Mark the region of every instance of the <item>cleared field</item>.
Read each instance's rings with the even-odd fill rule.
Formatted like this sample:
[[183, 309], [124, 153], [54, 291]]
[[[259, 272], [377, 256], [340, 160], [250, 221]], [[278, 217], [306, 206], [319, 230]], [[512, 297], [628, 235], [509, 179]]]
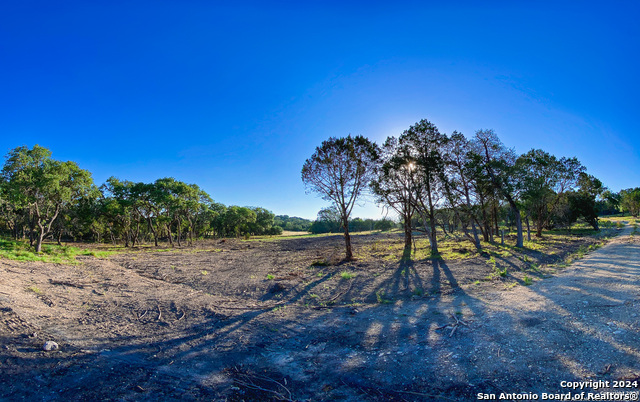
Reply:
[[[6, 347], [0, 351], [0, 396], [54, 399], [103, 398], [132, 400], [181, 399], [260, 400], [278, 399], [411, 400], [440, 397], [460, 400], [490, 389], [492, 384], [501, 387], [526, 386], [524, 378], [497, 375], [481, 384], [472, 374], [500, 369], [500, 360], [486, 360], [487, 353], [496, 343], [482, 322], [493, 313], [489, 301], [560, 273], [570, 261], [581, 257], [620, 230], [611, 228], [596, 236], [583, 228], [568, 234], [546, 233], [544, 237], [526, 243], [523, 249], [486, 243], [483, 255], [475, 252], [469, 242], [443, 237], [441, 258], [425, 258], [426, 239], [418, 239], [412, 259], [402, 259], [401, 234], [379, 233], [353, 236], [357, 261], [342, 264], [343, 243], [341, 235], [254, 240], [219, 240], [203, 242], [192, 248], [170, 249], [147, 247], [131, 250], [109, 247], [94, 251], [77, 244], [76, 265], [0, 260], [1, 341]], [[41, 351], [44, 340], [54, 340], [62, 347], [56, 352]], [[559, 369], [554, 366], [547, 374], [556, 375]], [[459, 359], [467, 353], [476, 359]], [[472, 345], [467, 341], [475, 333]]]

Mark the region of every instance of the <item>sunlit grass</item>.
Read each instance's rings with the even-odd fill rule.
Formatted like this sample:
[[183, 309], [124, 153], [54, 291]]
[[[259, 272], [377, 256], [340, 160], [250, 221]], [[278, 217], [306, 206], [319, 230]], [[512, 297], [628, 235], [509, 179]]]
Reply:
[[75, 265], [79, 263], [75, 258], [80, 255], [89, 256], [93, 256], [97, 258], [106, 258], [115, 253], [114, 251], [83, 249], [71, 246], [52, 244], [42, 244], [42, 253], [36, 253], [33, 247], [31, 247], [27, 241], [19, 240], [0, 239], [0, 258], [4, 258], [17, 261], [42, 262]]
[[631, 215], [622, 215], [624, 216], [618, 215], [614, 215], [616, 216], [604, 216], [599, 218], [600, 221], [620, 222], [625, 221], [630, 221], [634, 219]]

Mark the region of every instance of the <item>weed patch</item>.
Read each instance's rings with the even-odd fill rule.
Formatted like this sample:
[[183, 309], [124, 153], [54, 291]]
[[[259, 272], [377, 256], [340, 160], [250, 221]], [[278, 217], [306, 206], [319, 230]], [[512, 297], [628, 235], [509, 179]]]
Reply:
[[347, 280], [349, 279], [353, 279], [356, 275], [353, 273], [347, 271], [343, 271], [340, 273], [340, 277]]

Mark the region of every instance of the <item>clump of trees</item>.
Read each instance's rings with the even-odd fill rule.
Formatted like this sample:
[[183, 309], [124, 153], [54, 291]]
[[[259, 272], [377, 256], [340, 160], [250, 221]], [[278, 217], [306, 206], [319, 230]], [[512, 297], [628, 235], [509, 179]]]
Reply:
[[[492, 241], [499, 235], [502, 226], [513, 227], [516, 232], [516, 246], [522, 247], [524, 243], [523, 221], [530, 239], [531, 225], [535, 225], [535, 236], [542, 236], [544, 229], [567, 227], [581, 217], [598, 231], [599, 204], [606, 200], [610, 203], [616, 202], [637, 215], [640, 208], [640, 189], [623, 190], [619, 197], [607, 190], [598, 179], [586, 173], [586, 168], [575, 158], [557, 157], [537, 148], [521, 155], [504, 145], [493, 130], [478, 130], [470, 139], [455, 130], [450, 136], [440, 132], [436, 126], [427, 120], [421, 120], [407, 129], [398, 137], [390, 137], [379, 147], [362, 136], [356, 137], [361, 148], [355, 153], [356, 138], [331, 138], [318, 147], [312, 157], [306, 161], [302, 170], [302, 178], [307, 187], [332, 203], [332, 207], [321, 211], [317, 222], [340, 221], [345, 234], [346, 260], [352, 258], [348, 220], [354, 201], [366, 191], [373, 193], [378, 203], [393, 210], [398, 214], [404, 229], [405, 249], [410, 250], [412, 243], [412, 233], [417, 230], [424, 232], [428, 238], [432, 255], [438, 255], [438, 241], [436, 233], [440, 229], [445, 235], [458, 228], [479, 252], [482, 248], [481, 240]], [[332, 219], [324, 219], [324, 215], [333, 215]]]
[[94, 184], [90, 172], [78, 167], [75, 162], [63, 162], [51, 158], [51, 152], [45, 148], [37, 145], [30, 149], [24, 146], [13, 149], [8, 154], [0, 176], [0, 227], [17, 239], [21, 237], [28, 239], [37, 252], [41, 251], [42, 242], [48, 238], [56, 238], [59, 244], [62, 238], [81, 240], [121, 242], [127, 247], [133, 247], [142, 242], [153, 241], [157, 247], [159, 240], [166, 240], [172, 245], [193, 244], [194, 239], [205, 237], [236, 237], [248, 235], [273, 235], [282, 233], [282, 227], [275, 224], [275, 214], [263, 208], [253, 207], [226, 206], [216, 202], [204, 191], [194, 184], [189, 184], [170, 178], [161, 178], [151, 183], [133, 182], [112, 177], [99, 188]]
[[291, 217], [287, 215], [276, 215], [274, 221], [274, 225], [280, 227], [286, 231], [293, 231], [308, 232], [312, 224], [312, 221], [308, 219], [297, 217]]
[[612, 195], [611, 194], [610, 199], [617, 200], [620, 206], [623, 211], [628, 211], [633, 217], [637, 218], [640, 213], [640, 188], [632, 188], [621, 190], [618, 196]]
[[[315, 221], [310, 226], [309, 231], [314, 234], [329, 233], [339, 233], [344, 231], [343, 224], [340, 213], [334, 206], [326, 208], [320, 210]], [[392, 220], [384, 218], [376, 220], [372, 219], [362, 219], [357, 217], [349, 220], [349, 226], [348, 231], [351, 233], [378, 230], [383, 231], [387, 231], [397, 226]]]

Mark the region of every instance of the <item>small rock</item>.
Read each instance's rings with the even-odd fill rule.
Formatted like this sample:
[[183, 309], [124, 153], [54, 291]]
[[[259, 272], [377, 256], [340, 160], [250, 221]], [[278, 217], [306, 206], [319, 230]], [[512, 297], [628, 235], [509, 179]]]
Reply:
[[56, 342], [51, 341], [47, 341], [43, 346], [43, 350], [48, 351], [58, 350], [59, 346]]

